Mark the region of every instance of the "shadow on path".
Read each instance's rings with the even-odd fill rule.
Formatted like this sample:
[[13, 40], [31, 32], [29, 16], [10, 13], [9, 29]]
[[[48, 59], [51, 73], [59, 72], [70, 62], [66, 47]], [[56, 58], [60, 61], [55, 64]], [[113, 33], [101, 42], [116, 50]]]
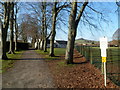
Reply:
[[[43, 58], [33, 50], [29, 50], [25, 51], [22, 55], [22, 58], [21, 59], [17, 59], [18, 60], [13, 64], [15, 65], [6, 72], [2, 74], [2, 87], [5, 88], [11, 88], [11, 90], [14, 88], [41, 88], [54, 88], [55, 86], [54, 81], [53, 83], [53, 79], [48, 66], [44, 60], [46, 59]], [[15, 59], [13, 59], [13, 60], [17, 60]]]
[[24, 58], [20, 59], [8, 59], [11, 60], [39, 60], [37, 61], [42, 60], [50, 60], [48, 59], [52, 60], [50, 59], [55, 60], [60, 60], [62, 59], [54, 58]]

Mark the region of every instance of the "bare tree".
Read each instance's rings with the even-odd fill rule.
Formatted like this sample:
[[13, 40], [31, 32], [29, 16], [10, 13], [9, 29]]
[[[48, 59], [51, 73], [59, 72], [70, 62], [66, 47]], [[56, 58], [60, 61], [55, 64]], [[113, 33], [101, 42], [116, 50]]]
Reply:
[[15, 4], [15, 15], [14, 13], [15, 17], [15, 22], [14, 20], [15, 24], [15, 51], [17, 51], [18, 50], [17, 45], [18, 33], [18, 27], [17, 20], [18, 8], [17, 1]]
[[11, 2], [11, 6], [10, 15], [10, 43], [9, 52], [7, 53], [12, 54], [14, 54], [14, 42], [13, 44], [14, 38], [14, 32], [13, 34], [14, 30], [14, 2]]
[[[58, 4], [60, 4], [58, 2], [54, 2], [53, 8], [52, 11], [52, 27], [51, 31], [52, 35], [51, 33], [50, 44], [50, 51], [49, 56], [53, 57], [54, 55], [55, 57], [54, 52], [54, 43], [56, 32], [56, 19], [59, 12], [64, 8], [68, 7], [70, 5], [66, 3], [62, 4], [64, 5], [59, 6]], [[57, 6], [58, 5], [58, 8]]]
[[[37, 18], [40, 28], [39, 29], [40, 33], [39, 38], [40, 41], [38, 43], [38, 39], [36, 40], [37, 42], [38, 49], [44, 50], [45, 53], [47, 50], [47, 39], [50, 37], [51, 33], [49, 31], [50, 28], [51, 30], [51, 22], [52, 12], [51, 14], [52, 7], [52, 3], [48, 2], [40, 2], [38, 3], [28, 3], [28, 4], [32, 9], [33, 13], [32, 14], [37, 17], [36, 20]], [[28, 11], [30, 8], [27, 8]], [[48, 34], [50, 33], [50, 35]]]
[[43, 18], [44, 22], [43, 21], [44, 25], [43, 24], [44, 28], [44, 36], [43, 34], [44, 38], [44, 52], [47, 52], [47, 32], [46, 19], [46, 2], [43, 2], [43, 16], [44, 20]]
[[67, 46], [65, 59], [66, 59], [67, 64], [72, 64], [73, 62], [73, 58], [74, 46], [75, 40], [77, 29], [78, 24], [80, 20], [84, 10], [85, 10], [86, 5], [87, 7], [88, 2], [86, 2], [88, 1], [84, 2], [77, 16], [77, 2], [72, 2], [71, 6], [72, 4], [72, 6], [69, 18], [69, 28], [68, 37], [68, 41]]
[[[28, 14], [22, 15], [23, 17], [23, 19], [20, 25], [19, 26], [20, 31], [19, 29], [19, 31], [21, 36], [21, 40], [22, 39], [24, 43], [26, 43], [31, 40], [31, 44], [32, 42], [33, 46], [36, 41], [36, 39], [38, 39], [39, 32], [38, 31], [39, 25], [36, 19], [37, 18], [35, 18]], [[27, 27], [28, 26], [30, 27]]]
[[9, 25], [10, 11], [11, 7], [11, 3], [9, 2], [5, 2], [3, 3], [2, 3], [4, 10], [4, 17], [2, 25], [2, 34], [1, 32], [2, 36], [2, 42], [1, 40], [2, 46], [2, 59], [6, 59], [5, 60], [7, 59], [6, 52], [6, 43], [7, 33]]

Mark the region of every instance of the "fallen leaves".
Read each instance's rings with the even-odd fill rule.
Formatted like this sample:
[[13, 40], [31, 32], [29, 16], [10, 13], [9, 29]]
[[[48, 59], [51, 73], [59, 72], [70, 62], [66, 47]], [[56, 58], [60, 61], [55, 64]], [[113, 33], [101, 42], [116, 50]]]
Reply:
[[[101, 72], [88, 62], [86, 63], [82, 63], [87, 61], [85, 59], [84, 57], [80, 57], [82, 56], [76, 51], [75, 50], [74, 58], [74, 62], [79, 63], [81, 64], [76, 64], [71, 67], [69, 66], [61, 65], [63, 66], [58, 65], [58, 62], [64, 62], [64, 58], [62, 57], [63, 60], [56, 60], [51, 62], [47, 62], [53, 75], [54, 79], [55, 82], [58, 88], [116, 88], [118, 87], [109, 80], [107, 80], [107, 87], [104, 86], [104, 79], [102, 74], [101, 76]], [[55, 72], [56, 70], [57, 72], [57, 73]]]

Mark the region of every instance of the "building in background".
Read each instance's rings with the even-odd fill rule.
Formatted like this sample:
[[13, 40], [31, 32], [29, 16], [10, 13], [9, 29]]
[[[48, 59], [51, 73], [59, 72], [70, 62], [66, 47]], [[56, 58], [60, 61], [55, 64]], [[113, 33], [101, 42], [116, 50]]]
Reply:
[[56, 48], [66, 48], [67, 44], [67, 41], [61, 40], [55, 40], [55, 42], [54, 42], [56, 46]]
[[[54, 47], [57, 48], [66, 48], [67, 44], [67, 41], [61, 40], [55, 40], [54, 43]], [[50, 48], [50, 40], [48, 40], [47, 43], [47, 48]], [[35, 48], [37, 48], [37, 42], [35, 42]], [[42, 45], [41, 43], [40, 45]]]

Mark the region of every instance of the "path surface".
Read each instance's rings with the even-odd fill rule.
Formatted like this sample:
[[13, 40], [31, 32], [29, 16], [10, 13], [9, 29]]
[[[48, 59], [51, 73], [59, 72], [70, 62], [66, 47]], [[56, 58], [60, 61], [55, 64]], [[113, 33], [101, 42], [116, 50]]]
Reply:
[[13, 68], [9, 69], [7, 72], [2, 75], [2, 81], [3, 79], [2, 84], [3, 88], [51, 88], [55, 87], [51, 74], [49, 71], [49, 69], [47, 65], [41, 57], [33, 50], [29, 50], [24, 52], [21, 60], [17, 60], [15, 63]]

